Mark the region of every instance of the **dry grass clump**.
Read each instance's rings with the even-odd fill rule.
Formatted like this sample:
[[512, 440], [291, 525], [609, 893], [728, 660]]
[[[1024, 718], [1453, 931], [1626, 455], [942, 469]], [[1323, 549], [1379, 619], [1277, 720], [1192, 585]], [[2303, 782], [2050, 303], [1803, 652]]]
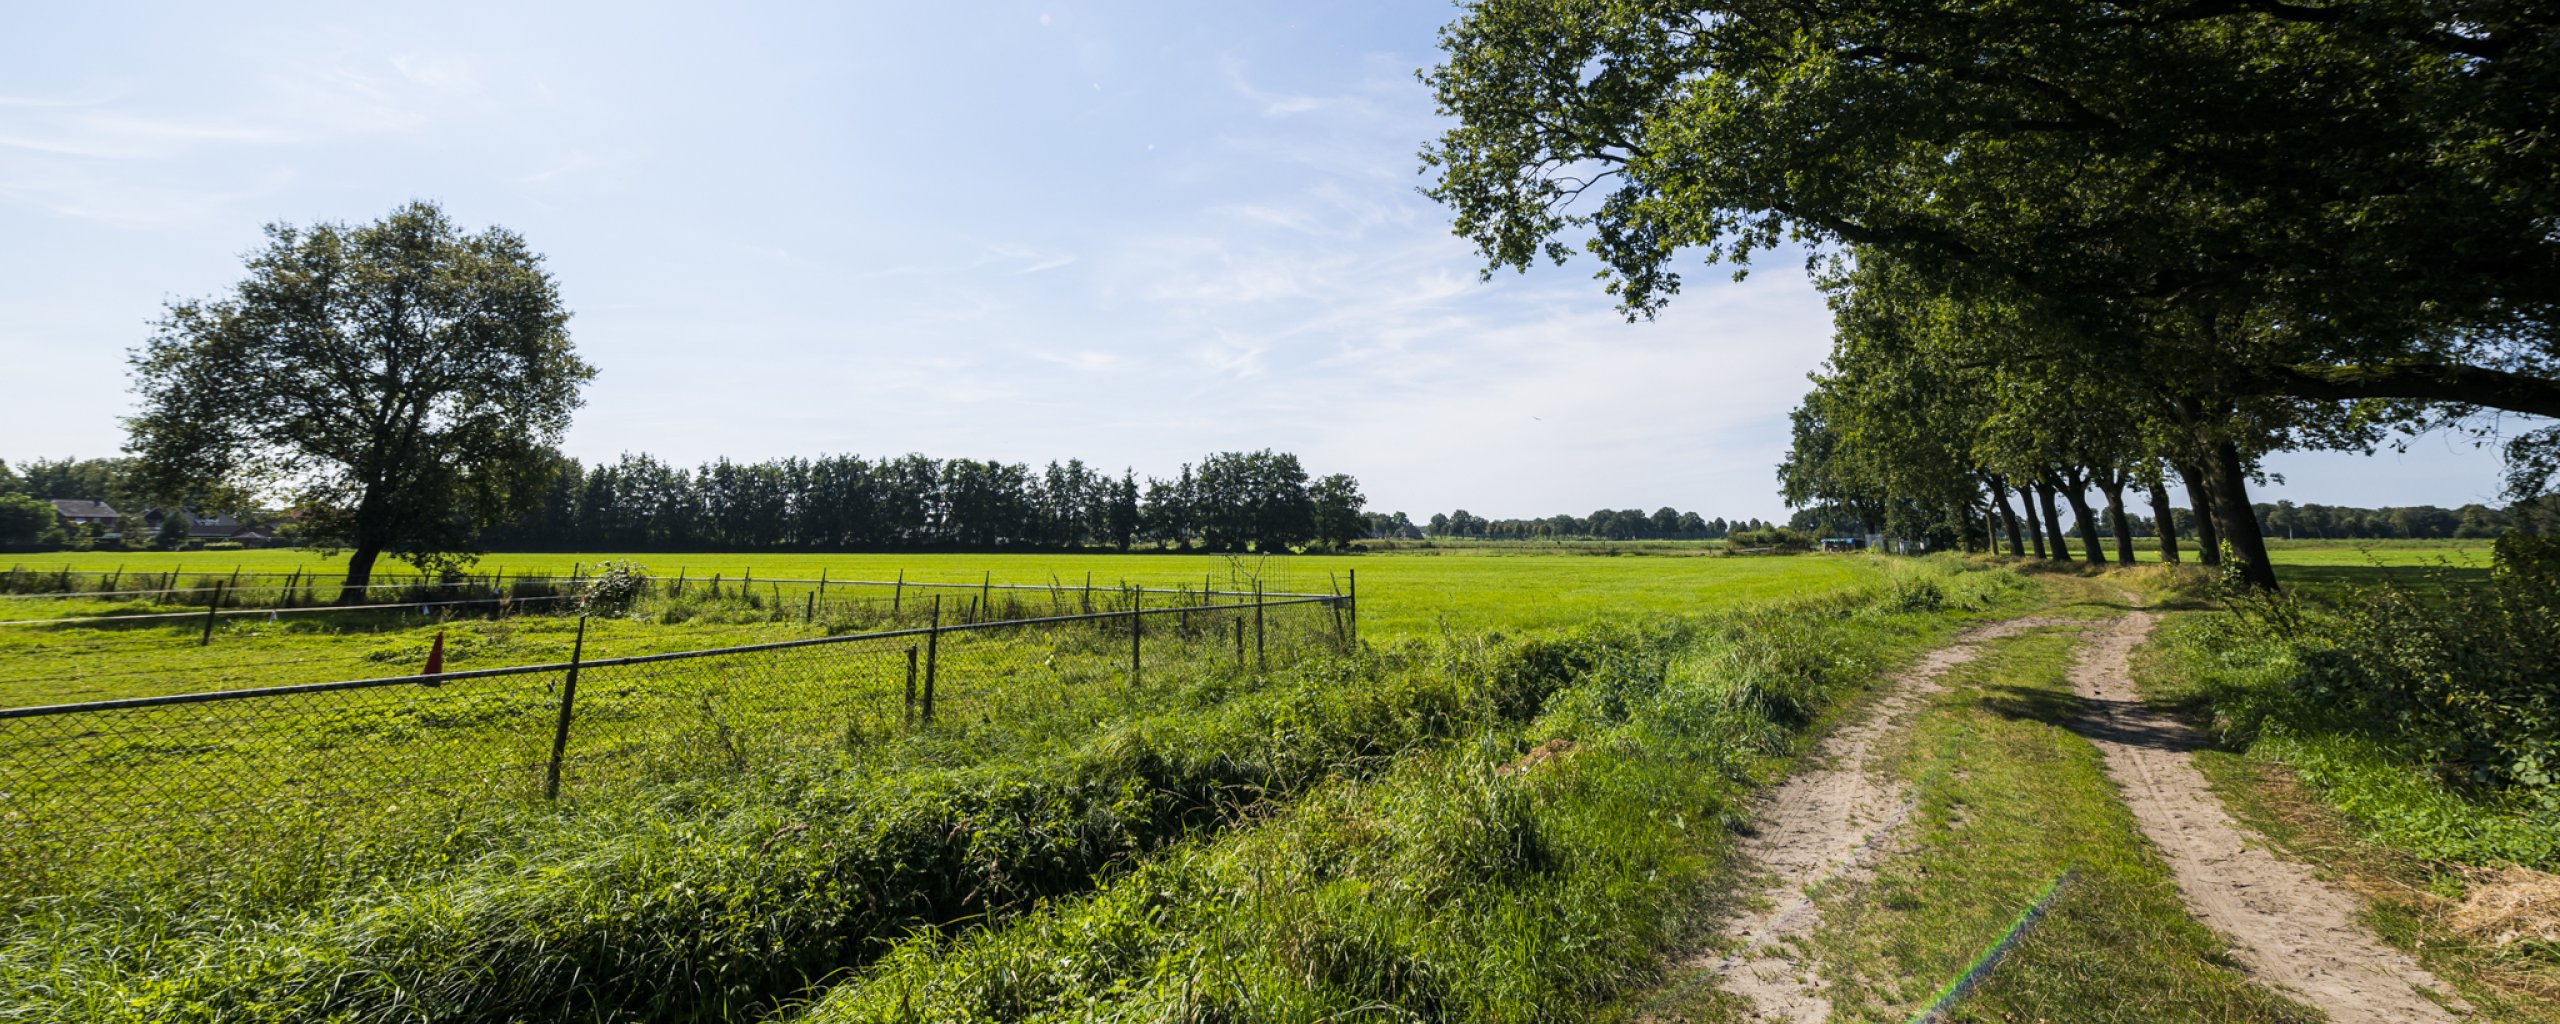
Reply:
[[2446, 916], [2447, 923], [2457, 934], [2483, 944], [2504, 948], [2527, 942], [2560, 948], [2560, 876], [2519, 866], [2509, 866], [2502, 869], [2467, 871], [2466, 898]]

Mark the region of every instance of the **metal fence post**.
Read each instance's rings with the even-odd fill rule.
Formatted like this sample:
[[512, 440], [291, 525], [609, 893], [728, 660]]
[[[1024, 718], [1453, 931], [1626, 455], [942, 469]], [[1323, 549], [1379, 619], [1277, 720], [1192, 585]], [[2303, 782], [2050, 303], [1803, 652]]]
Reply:
[[1235, 662], [1240, 668], [1245, 662], [1244, 631], [1244, 623], [1242, 617], [1233, 621], [1233, 630]]
[[209, 646], [216, 619], [224, 594], [224, 584], [216, 582], [213, 594], [209, 602], [207, 615], [202, 628], [199, 646]]
[[1267, 657], [1265, 653], [1264, 599], [1262, 582], [1257, 579], [1254, 583], [1254, 634], [1255, 660], [1257, 671], [1267, 671]]
[[900, 569], [893, 591], [893, 617], [899, 613], [902, 606], [904, 569]]
[[922, 723], [929, 727], [933, 722], [936, 685], [938, 674], [938, 646], [940, 631], [940, 594], [933, 597], [926, 653], [926, 668], [922, 698]]
[[804, 625], [814, 621], [814, 611], [816, 600], [816, 591], [808, 593], [804, 608]]
[[562, 689], [546, 783], [546, 799], [556, 800], [559, 790], [566, 745], [569, 737], [575, 695], [583, 652], [583, 641], [588, 622], [587, 616], [581, 614], [571, 657]]
[[1133, 609], [1130, 613], [1131, 637], [1129, 679], [1131, 690], [1135, 691], [1139, 686], [1141, 678], [1141, 654], [1143, 630], [1143, 609]]
[[912, 727], [915, 723], [917, 692], [918, 648], [911, 644], [906, 650], [905, 698], [902, 721], [906, 725]]

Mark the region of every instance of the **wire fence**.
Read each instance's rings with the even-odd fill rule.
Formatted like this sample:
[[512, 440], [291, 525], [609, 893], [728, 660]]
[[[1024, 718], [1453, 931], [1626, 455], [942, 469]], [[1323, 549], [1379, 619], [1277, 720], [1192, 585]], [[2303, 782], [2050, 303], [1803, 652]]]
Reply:
[[[1026, 707], [1122, 700], [1137, 689], [1207, 673], [1264, 671], [1357, 643], [1357, 595], [1193, 595], [1181, 604], [1141, 590], [1022, 597], [988, 612], [989, 583], [974, 605], [951, 593], [890, 596], [892, 605], [920, 604], [918, 626], [711, 649], [599, 658], [584, 648], [585, 619], [569, 658], [544, 664], [0, 709], [0, 861], [18, 879], [58, 874], [103, 853], [187, 849], [378, 816], [495, 800], [558, 800], [610, 793], [638, 782], [751, 764], [783, 753], [852, 745], [1001, 716]], [[1020, 615], [1046, 601], [1063, 614]]]
[[[439, 583], [382, 583], [400, 590], [351, 605], [291, 595], [312, 592], [302, 573], [239, 573], [192, 577], [173, 590], [138, 590], [130, 573], [18, 570], [14, 586], [43, 588], [13, 595], [0, 585], [0, 707], [51, 701], [161, 694], [335, 679], [425, 663], [429, 651], [421, 627], [457, 625], [451, 662], [469, 666], [566, 660], [576, 642], [568, 629], [595, 577], [500, 573]], [[1079, 614], [1131, 606], [1174, 607], [1253, 599], [1259, 584], [1202, 578], [1155, 588], [1054, 579], [1044, 584], [998, 584], [986, 573], [975, 583], [708, 575], [679, 575], [638, 580], [640, 602], [585, 643], [589, 656], [725, 647], [762, 640], [923, 627], [936, 598], [944, 624], [977, 623]], [[91, 596], [120, 585], [123, 593], [156, 595], [119, 607], [65, 610], [57, 598]]]

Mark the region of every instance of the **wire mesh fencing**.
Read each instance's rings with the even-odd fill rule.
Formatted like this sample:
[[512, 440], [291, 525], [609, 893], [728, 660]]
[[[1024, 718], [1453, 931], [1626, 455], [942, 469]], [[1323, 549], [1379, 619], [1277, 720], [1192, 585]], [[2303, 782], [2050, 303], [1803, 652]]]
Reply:
[[[919, 625], [733, 647], [599, 658], [576, 646], [566, 661], [491, 669], [0, 709], [0, 873], [21, 879], [66, 875], [99, 856], [200, 855], [215, 847], [255, 844], [292, 830], [350, 830], [357, 823], [496, 802], [580, 799], [645, 784], [998, 718], [1026, 707], [1093, 706], [1203, 673], [1273, 670], [1357, 643], [1357, 603], [1350, 596], [1179, 595], [1133, 591], [1043, 595], [1028, 587], [990, 613], [987, 586], [974, 605], [954, 592], [924, 594]], [[891, 595], [900, 616], [912, 594]], [[1023, 615], [1046, 605], [1065, 614]]]

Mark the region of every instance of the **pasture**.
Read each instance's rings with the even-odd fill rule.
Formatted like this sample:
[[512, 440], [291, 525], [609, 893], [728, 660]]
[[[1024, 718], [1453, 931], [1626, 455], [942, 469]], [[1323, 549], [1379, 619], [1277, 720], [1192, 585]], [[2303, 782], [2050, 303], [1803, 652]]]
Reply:
[[[1358, 645], [1342, 645], [1320, 602], [1275, 633], [1273, 659], [1249, 657], [1239, 619], [1168, 608], [1138, 635], [1109, 626], [945, 637], [942, 716], [923, 722], [899, 698], [914, 639], [789, 648], [766, 659], [640, 662], [587, 677], [578, 733], [549, 753], [561, 673], [494, 676], [301, 714], [208, 715], [177, 704], [126, 730], [53, 729], [22, 749], [11, 796], [78, 808], [43, 789], [107, 785], [100, 806], [175, 811], [140, 843], [108, 831], [0, 874], [0, 901], [24, 926], [0, 944], [0, 991], [35, 1021], [325, 1019], [814, 1021], [903, 1018], [910, 992], [987, 1017], [1070, 1009], [1094, 985], [1125, 993], [1130, 1006], [1191, 1007], [1196, 963], [1217, 963], [1229, 996], [1297, 1020], [1416, 1000], [1462, 1017], [1517, 1017], [1539, 1006], [1597, 1005], [1640, 990], [1687, 915], [1729, 885], [1720, 825], [1883, 672], [1983, 616], [2016, 614], [2077, 580], [1951, 557], [1579, 555], [1483, 548], [1254, 559], [1196, 555], [503, 555], [480, 568], [538, 575], [623, 557], [706, 589], [654, 595], [588, 623], [587, 659], [842, 635], [915, 623], [865, 601], [819, 606], [794, 578], [949, 583], [947, 610], [988, 584], [1025, 584], [1003, 616], [1079, 610], [1085, 572], [1107, 596], [1124, 580], [1196, 596], [1201, 584], [1329, 594], [1359, 573]], [[0, 628], [0, 682], [16, 705], [412, 673], [441, 629], [450, 671], [560, 661], [577, 627], [567, 614], [436, 621], [397, 611], [223, 619], [208, 643], [199, 622]], [[333, 569], [308, 551], [65, 555], [26, 567], [222, 573]], [[2308, 545], [2280, 550], [2303, 568], [2359, 572], [2360, 551]], [[566, 753], [565, 787], [544, 798], [542, 763]], [[2384, 555], [2423, 570], [2443, 549], [2411, 546]], [[275, 805], [235, 815], [243, 793]]]
[[[497, 553], [484, 557], [475, 572], [564, 574], [611, 559], [643, 563], [654, 577], [815, 578], [823, 571], [835, 580], [905, 580], [930, 583], [976, 584], [991, 576], [995, 583], [1080, 585], [1089, 573], [1097, 588], [1127, 583], [1167, 589], [1210, 581], [1220, 589], [1245, 589], [1258, 577], [1271, 592], [1327, 593], [1347, 587], [1351, 571], [1358, 571], [1364, 631], [1374, 639], [1450, 631], [1537, 629], [1629, 614], [1688, 613], [1848, 585], [1874, 577], [1866, 559], [1833, 557], [1696, 557], [1696, 547], [1677, 555], [1581, 555], [1486, 544], [1464, 550], [1434, 549], [1345, 555], [1075, 554], [943, 554]], [[290, 549], [172, 554], [145, 552], [60, 553], [5, 561], [34, 571], [68, 567], [76, 570], [224, 574], [234, 570], [290, 572], [298, 568], [326, 577], [343, 571], [343, 559]]]

